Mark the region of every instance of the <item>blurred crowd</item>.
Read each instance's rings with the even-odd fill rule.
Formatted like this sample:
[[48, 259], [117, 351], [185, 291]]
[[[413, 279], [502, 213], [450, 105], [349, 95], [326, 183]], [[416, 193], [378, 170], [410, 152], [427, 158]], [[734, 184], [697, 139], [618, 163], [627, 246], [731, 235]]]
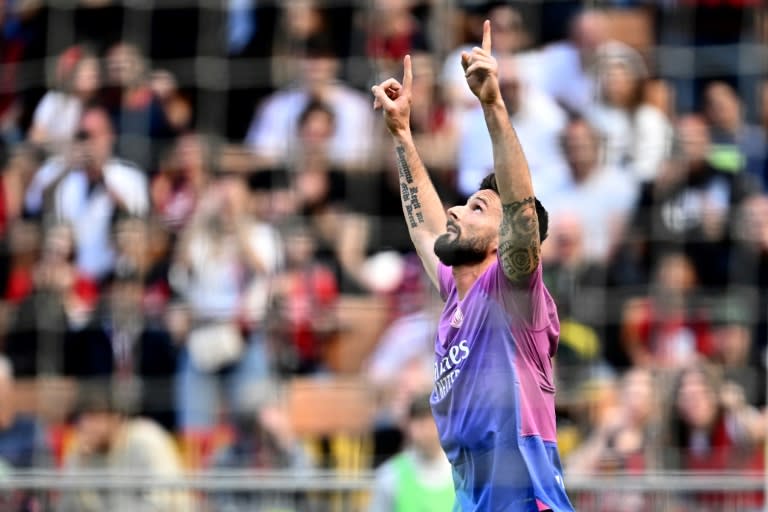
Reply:
[[[390, 456], [433, 457], [434, 440], [417, 401], [431, 387], [433, 337], [441, 304], [425, 282], [402, 218], [394, 153], [366, 89], [383, 78], [401, 75], [402, 56], [412, 54], [414, 74], [412, 125], [419, 151], [446, 206], [465, 200], [492, 169], [492, 151], [481, 111], [465, 82], [458, 55], [481, 40], [482, 20], [490, 18], [504, 99], [530, 165], [535, 192], [550, 214], [550, 238], [543, 246], [544, 278], [560, 310], [561, 338], [557, 359], [559, 437], [566, 473], [674, 470], [763, 471], [766, 424], [766, 369], [768, 338], [768, 85], [751, 47], [768, 41], [768, 14], [758, 1], [606, 1], [586, 10], [580, 1], [504, 2], [377, 0], [365, 4], [303, 0], [264, 5], [254, 0], [229, 1], [220, 8], [159, 2], [149, 10], [107, 0], [56, 4], [31, 0], [0, 3], [0, 469], [60, 466], [70, 469], [141, 468], [171, 476], [192, 468], [333, 468], [328, 442], [313, 453], [294, 430], [276, 389], [296, 378], [358, 377], [374, 399], [369, 468], [384, 466], [376, 505], [386, 511], [402, 460], [393, 465]], [[14, 398], [14, 384], [52, 377], [66, 378], [80, 386], [70, 407], [55, 422]], [[61, 510], [139, 510], [131, 500], [109, 505], [99, 496], [81, 492], [57, 501]], [[261, 505], [247, 496], [215, 495], [209, 500], [216, 510], [254, 510]], [[159, 510], [184, 510], [189, 496], [168, 492], [141, 496]], [[642, 498], [623, 499], [603, 510], [650, 510]], [[444, 484], [445, 466], [433, 461], [411, 467], [426, 470]], [[21, 508], [35, 509], [34, 494], [13, 497]], [[718, 506], [714, 492], [696, 506]]]

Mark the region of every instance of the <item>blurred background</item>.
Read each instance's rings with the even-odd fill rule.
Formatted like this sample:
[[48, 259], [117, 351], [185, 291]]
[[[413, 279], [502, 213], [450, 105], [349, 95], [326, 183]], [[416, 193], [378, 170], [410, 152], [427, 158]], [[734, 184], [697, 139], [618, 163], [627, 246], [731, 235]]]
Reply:
[[550, 237], [543, 245], [545, 280], [559, 307], [562, 330], [556, 365], [559, 440], [567, 487], [577, 509], [603, 512], [759, 510], [765, 509], [766, 369], [768, 334], [768, 10], [760, 0], [560, 0], [485, 2], [478, 0], [0, 0], [0, 511], [189, 511], [443, 511], [451, 508], [450, 468], [441, 453], [425, 400], [433, 379], [432, 345], [441, 301], [426, 283], [403, 222], [391, 142], [368, 93], [371, 84], [401, 73], [402, 56], [413, 55], [414, 79], [412, 125], [418, 148], [447, 207], [465, 199], [492, 168], [492, 152], [480, 109], [464, 82], [459, 54], [481, 41], [482, 21], [490, 18], [504, 99], [528, 158], [537, 195], [550, 212]]

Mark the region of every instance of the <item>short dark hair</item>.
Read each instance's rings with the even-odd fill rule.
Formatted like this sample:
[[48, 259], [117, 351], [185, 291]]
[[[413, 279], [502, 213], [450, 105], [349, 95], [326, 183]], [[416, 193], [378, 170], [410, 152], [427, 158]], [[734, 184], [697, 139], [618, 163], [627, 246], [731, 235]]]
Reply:
[[336, 118], [334, 110], [326, 103], [320, 100], [314, 99], [309, 101], [300, 114], [298, 121], [299, 128], [304, 126], [311, 115], [317, 112], [324, 114], [327, 116], [333, 126], [335, 127]]
[[[535, 203], [535, 207], [538, 219], [540, 240], [540, 243], [546, 239], [548, 235], [548, 219], [549, 221], [548, 213], [541, 203], [538, 198], [534, 197]], [[495, 174], [491, 173], [486, 176], [485, 177], [480, 184], [479, 190], [491, 190], [498, 194], [499, 194], [498, 186]]]

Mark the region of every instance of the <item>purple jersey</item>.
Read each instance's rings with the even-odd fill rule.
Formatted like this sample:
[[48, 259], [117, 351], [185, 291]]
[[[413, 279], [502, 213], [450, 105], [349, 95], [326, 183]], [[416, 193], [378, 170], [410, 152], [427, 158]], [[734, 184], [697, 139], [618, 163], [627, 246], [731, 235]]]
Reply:
[[490, 265], [460, 302], [450, 266], [438, 265], [440, 293], [446, 304], [441, 317], [436, 341], [435, 382], [431, 403], [443, 447], [453, 466], [457, 511], [536, 511], [546, 507], [558, 512], [573, 510], [565, 492], [556, 442], [553, 375], [551, 358], [556, 352], [559, 334], [559, 321], [554, 303], [543, 282], [541, 264], [524, 285], [513, 285], [505, 276], [497, 259]]

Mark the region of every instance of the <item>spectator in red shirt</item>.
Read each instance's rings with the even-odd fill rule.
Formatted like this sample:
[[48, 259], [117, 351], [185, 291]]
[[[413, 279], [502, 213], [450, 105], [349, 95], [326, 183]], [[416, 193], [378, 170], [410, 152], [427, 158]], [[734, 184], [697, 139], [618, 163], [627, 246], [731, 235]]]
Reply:
[[705, 311], [695, 303], [697, 280], [697, 275], [690, 261], [685, 255], [678, 253], [671, 253], [662, 258], [657, 267], [649, 295], [631, 299], [624, 306], [622, 329], [622, 343], [630, 360], [635, 366], [650, 367], [667, 367], [678, 368], [695, 361], [701, 356], [708, 356], [712, 351], [711, 334]]
[[[691, 366], [680, 373], [673, 388], [671, 413], [668, 420], [668, 437], [665, 447], [666, 464], [670, 469], [703, 472], [720, 472], [729, 471], [762, 472], [764, 468], [764, 451], [762, 445], [765, 439], [766, 425], [765, 415], [745, 403], [743, 390], [734, 383], [722, 383], [712, 371], [702, 366]], [[715, 507], [726, 499], [721, 493], [701, 493], [696, 498], [698, 503]], [[747, 507], [739, 510], [760, 509], [764, 496], [759, 495], [745, 495], [739, 503]]]
[[268, 317], [272, 320], [272, 332], [278, 369], [283, 372], [302, 374], [314, 373], [322, 369], [324, 345], [335, 332], [336, 325], [335, 308], [338, 297], [338, 287], [334, 273], [327, 267], [314, 261], [316, 242], [311, 232], [300, 222], [287, 227], [285, 236], [286, 262], [286, 269], [275, 277], [273, 289], [273, 314]]

